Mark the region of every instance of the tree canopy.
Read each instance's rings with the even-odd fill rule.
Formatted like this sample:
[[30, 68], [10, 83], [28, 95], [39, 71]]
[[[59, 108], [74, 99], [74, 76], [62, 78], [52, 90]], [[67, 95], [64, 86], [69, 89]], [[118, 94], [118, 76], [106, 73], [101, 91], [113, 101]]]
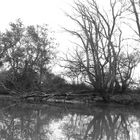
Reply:
[[51, 70], [51, 64], [54, 59], [56, 55], [55, 48], [57, 45], [54, 38], [52, 37], [47, 25], [40, 25], [34, 26], [32, 25], [25, 27], [22, 22], [19, 18], [15, 23], [10, 23], [10, 28], [5, 32], [0, 34], [0, 39], [1, 57], [1, 61], [5, 67], [5, 69], [9, 71], [7, 74], [9, 75], [9, 81], [10, 81], [18, 88], [25, 88], [29, 89], [35, 87], [34, 83], [35, 84], [41, 85], [44, 73]]

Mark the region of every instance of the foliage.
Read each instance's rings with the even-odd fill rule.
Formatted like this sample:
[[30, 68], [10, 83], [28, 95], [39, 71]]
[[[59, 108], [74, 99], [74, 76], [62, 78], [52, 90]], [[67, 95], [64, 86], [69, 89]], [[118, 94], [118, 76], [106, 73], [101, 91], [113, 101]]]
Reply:
[[44, 75], [42, 86], [43, 88], [41, 89], [47, 90], [54, 91], [58, 92], [56, 91], [61, 91], [65, 89], [66, 89], [67, 85], [68, 85], [66, 81], [64, 81], [66, 80], [62, 78], [58, 75], [56, 75], [50, 72], [46, 71], [46, 73]]
[[57, 44], [55, 43], [55, 39], [52, 37], [47, 25], [39, 26], [41, 25], [33, 26], [34, 25], [25, 27], [20, 19], [19, 19], [14, 23], [10, 23], [10, 29], [6, 30], [6, 32], [0, 34], [1, 58], [2, 62], [5, 66], [6, 71], [4, 72], [8, 74], [5, 78], [6, 78], [6, 83], [10, 83], [13, 84], [16, 89], [24, 90], [22, 89], [32, 90], [36, 89], [37, 85], [33, 85], [36, 83], [38, 84], [38, 89], [41, 84], [42, 80], [42, 76], [45, 71], [50, 69], [51, 68], [51, 64], [55, 57], [55, 47]]
[[22, 90], [26, 91], [37, 90], [37, 85], [38, 87], [37, 83], [38, 77], [39, 77], [37, 73], [30, 69], [28, 71], [20, 73], [17, 73], [16, 76], [12, 70], [11, 68], [10, 70], [6, 71], [2, 71], [0, 74], [0, 81], [4, 84], [6, 88], [13, 90], [18, 90], [22, 91]]

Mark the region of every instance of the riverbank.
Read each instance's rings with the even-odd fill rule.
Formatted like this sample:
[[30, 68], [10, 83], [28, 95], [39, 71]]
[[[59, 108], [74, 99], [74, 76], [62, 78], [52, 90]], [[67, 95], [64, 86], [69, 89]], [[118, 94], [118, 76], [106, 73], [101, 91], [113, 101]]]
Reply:
[[10, 95], [0, 95], [0, 99], [4, 101], [21, 102], [25, 102], [39, 104], [45, 104], [49, 102], [60, 103], [80, 104], [85, 104], [100, 103], [109, 104], [132, 105], [140, 105], [140, 94], [129, 93], [125, 94], [117, 94], [108, 96], [108, 100], [105, 101], [102, 96], [97, 96], [98, 94], [87, 93], [77, 94], [64, 94], [50, 93], [52, 94], [39, 95], [35, 94], [17, 95], [16, 94], [14, 95], [8, 94]]

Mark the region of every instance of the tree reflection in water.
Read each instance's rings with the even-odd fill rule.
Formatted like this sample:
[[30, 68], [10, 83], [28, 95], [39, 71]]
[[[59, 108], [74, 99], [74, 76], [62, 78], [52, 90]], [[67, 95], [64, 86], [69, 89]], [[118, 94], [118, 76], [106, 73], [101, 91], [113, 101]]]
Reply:
[[17, 106], [13, 108], [4, 109], [0, 111], [0, 140], [44, 140], [48, 139], [51, 135], [51, 130], [50, 132], [49, 126], [50, 122], [55, 119], [62, 119], [62, 117], [61, 112], [53, 112], [49, 110], [46, 109], [48, 108], [44, 109], [46, 110], [34, 107], [28, 108], [20, 106]]
[[92, 139], [96, 140], [100, 140], [104, 139], [109, 140], [118, 140], [116, 139], [128, 140], [130, 139], [128, 123], [126, 119], [123, 115], [119, 114], [117, 115], [103, 112], [99, 112], [96, 114], [91, 115], [93, 116], [83, 116], [79, 115], [69, 116], [70, 118], [65, 123], [62, 127], [63, 129], [64, 134], [68, 137], [68, 139], [72, 138], [75, 140], [83, 140], [81, 139], [88, 140]]
[[[86, 109], [86, 107], [81, 109], [81, 108], [70, 106], [66, 109], [63, 104], [61, 107], [57, 106], [52, 106], [32, 105], [25, 104], [17, 105], [13, 107], [2, 108], [6, 105], [2, 104], [4, 105], [0, 105], [0, 140], [57, 140], [61, 139], [66, 140], [130, 140], [134, 139], [139, 140], [140, 138], [140, 114], [139, 110], [130, 109], [122, 108], [114, 107], [116, 108], [106, 107], [106, 108], [97, 106], [90, 108]], [[58, 130], [62, 130], [58, 133], [62, 136], [56, 136]], [[56, 132], [55, 137], [53, 136]], [[56, 128], [57, 130], [52, 130]], [[55, 126], [57, 123], [57, 127]]]
[[[125, 109], [121, 110], [121, 108], [115, 110], [112, 108], [113, 109], [105, 108], [98, 108], [98, 106], [94, 112], [87, 116], [87, 115], [76, 114], [67, 116], [67, 118], [65, 118], [65, 123], [60, 127], [63, 129], [63, 133], [66, 137], [69, 140], [131, 140], [135, 138], [135, 140], [139, 140], [140, 138], [140, 118], [138, 111], [135, 115], [135, 111], [129, 112], [129, 110], [124, 111], [126, 110]], [[137, 128], [136, 130], [136, 126], [137, 124]]]

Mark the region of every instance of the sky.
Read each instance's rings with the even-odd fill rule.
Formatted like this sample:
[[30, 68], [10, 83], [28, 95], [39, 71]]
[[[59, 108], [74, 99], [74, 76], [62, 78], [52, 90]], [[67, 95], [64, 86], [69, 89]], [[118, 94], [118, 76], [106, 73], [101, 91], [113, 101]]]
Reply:
[[62, 10], [67, 4], [66, 0], [0, 0], [0, 13], [1, 23], [1, 27], [3, 27], [7, 24], [15, 19], [20, 18], [22, 19], [24, 23], [31, 24], [39, 24], [46, 23], [50, 24], [54, 26], [55, 25], [63, 22], [64, 16], [62, 12]]
[[57, 33], [55, 34], [62, 32], [61, 29], [62, 31], [61, 27], [66, 23], [68, 23], [65, 15], [64, 12], [65, 9], [68, 9], [70, 2], [72, 2], [72, 0], [69, 0], [69, 4], [67, 0], [0, 0], [0, 31], [3, 30], [9, 26], [7, 25], [11, 22], [15, 22], [16, 19], [20, 18], [26, 26], [27, 25], [34, 25], [38, 24], [40, 25], [44, 24], [48, 24], [51, 29]]

